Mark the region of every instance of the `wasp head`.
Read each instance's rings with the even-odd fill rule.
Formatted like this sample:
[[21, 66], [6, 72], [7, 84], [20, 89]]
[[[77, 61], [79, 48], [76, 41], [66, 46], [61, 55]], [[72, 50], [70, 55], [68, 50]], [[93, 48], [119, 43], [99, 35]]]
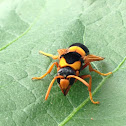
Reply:
[[72, 86], [75, 80], [75, 78], [67, 78], [67, 76], [71, 75], [75, 75], [75, 71], [70, 67], [63, 67], [65, 68], [61, 68], [58, 72], [58, 75], [60, 75], [64, 77], [63, 79], [61, 78], [57, 78], [57, 82], [58, 82], [61, 89], [64, 95], [66, 95], [67, 94], [69, 89], [71, 86], [71, 84]]

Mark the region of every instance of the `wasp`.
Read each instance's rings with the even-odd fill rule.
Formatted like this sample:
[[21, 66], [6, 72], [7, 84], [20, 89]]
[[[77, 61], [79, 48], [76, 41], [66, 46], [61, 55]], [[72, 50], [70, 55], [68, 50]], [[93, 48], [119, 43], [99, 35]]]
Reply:
[[[48, 97], [52, 87], [55, 80], [57, 80], [58, 83], [61, 90], [64, 95], [65, 96], [66, 96], [72, 85], [78, 80], [82, 82], [82, 83], [88, 87], [89, 95], [90, 99], [93, 104], [99, 104], [99, 101], [97, 101], [95, 102], [92, 97], [91, 89], [92, 85], [92, 79], [91, 75], [80, 75], [80, 73], [85, 67], [89, 66], [89, 71], [91, 72], [93, 71], [101, 75], [106, 76], [110, 74], [112, 74], [112, 72], [106, 73], [107, 74], [102, 73], [97, 70], [92, 68], [91, 63], [91, 62], [95, 61], [99, 61], [105, 59], [102, 57], [90, 54], [89, 53], [89, 49], [84, 45], [80, 43], [75, 43], [71, 45], [66, 49], [58, 49], [58, 54], [57, 56], [47, 53], [40, 51], [40, 53], [46, 56], [48, 56], [55, 60], [58, 59], [59, 61], [60, 62], [55, 62], [51, 65], [49, 69], [45, 74], [40, 77], [34, 77], [31, 79], [35, 80], [33, 79], [39, 80], [43, 78], [53, 70], [54, 64], [57, 68], [57, 75], [54, 77], [49, 86], [45, 97], [45, 99], [46, 101]], [[89, 82], [85, 82], [87, 81], [83, 80], [87, 78], [89, 78]]]

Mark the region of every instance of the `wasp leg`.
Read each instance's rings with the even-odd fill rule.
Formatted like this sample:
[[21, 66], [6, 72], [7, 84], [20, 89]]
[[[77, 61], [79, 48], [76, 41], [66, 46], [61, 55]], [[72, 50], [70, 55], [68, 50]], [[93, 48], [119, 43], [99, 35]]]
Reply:
[[[79, 76], [79, 73], [81, 72], [77, 71], [76, 72], [76, 76]], [[77, 79], [76, 78], [74, 82], [76, 83]]]
[[39, 80], [43, 78], [52, 71], [52, 70], [55, 64], [57, 68], [58, 67], [58, 63], [56, 62], [54, 62], [46, 73], [40, 77], [33, 77], [32, 80], [37, 79], [35, 80]]
[[59, 75], [59, 76], [54, 77], [50, 84], [46, 93], [45, 99], [46, 101], [48, 97], [52, 87], [54, 82], [57, 78], [64, 78], [64, 77]]
[[53, 59], [58, 59], [58, 56], [55, 56], [51, 54], [43, 52], [44, 51], [39, 51], [39, 53], [43, 54], [43, 55], [51, 57]]
[[88, 63], [87, 63], [80, 69], [82, 70], [88, 66]]
[[101, 75], [106, 76], [110, 74], [112, 74], [112, 72], [109, 72], [105, 74], [100, 72], [100, 71], [93, 69], [90, 63], [88, 63], [89, 67], [89, 70], [92, 71], [93, 71]]
[[99, 104], [101, 102], [97, 101], [95, 102], [92, 97], [91, 89], [92, 85], [92, 79], [91, 75], [81, 75], [83, 76], [79, 76], [84, 79], [87, 78], [89, 78], [89, 87], [88, 88], [90, 99], [93, 104]]

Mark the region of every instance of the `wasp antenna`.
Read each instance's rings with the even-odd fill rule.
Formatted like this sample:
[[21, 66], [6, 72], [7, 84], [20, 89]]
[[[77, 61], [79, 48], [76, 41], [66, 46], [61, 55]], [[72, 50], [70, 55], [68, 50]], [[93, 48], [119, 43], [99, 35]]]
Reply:
[[69, 78], [74, 78], [80, 81], [88, 87], [89, 87], [89, 85], [86, 81], [79, 77], [74, 75], [70, 75], [66, 77]]

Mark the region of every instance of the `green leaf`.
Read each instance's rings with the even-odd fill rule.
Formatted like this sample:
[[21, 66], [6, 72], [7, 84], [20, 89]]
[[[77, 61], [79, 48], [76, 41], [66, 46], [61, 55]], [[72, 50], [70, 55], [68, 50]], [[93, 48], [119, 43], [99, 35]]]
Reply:
[[[63, 125], [70, 126], [95, 125], [111, 126], [126, 125], [125, 118], [126, 118], [125, 99], [126, 95], [125, 91], [126, 87], [125, 85], [126, 81], [125, 74], [126, 76], [126, 36], [126, 2], [119, 0], [113, 1], [115, 0], [71, 0], [67, 1], [61, 0], [60, 1], [54, 0], [46, 1], [48, 0], [0, 0], [0, 126], [52, 126]], [[40, 76], [46, 72], [54, 61], [50, 58], [39, 54], [39, 50], [56, 55], [57, 53], [57, 49], [66, 48], [74, 42], [79, 42], [85, 44], [89, 49], [91, 54], [105, 57], [104, 61], [91, 63], [93, 67], [104, 73], [113, 71], [113, 74], [106, 77], [101, 76], [94, 72], [90, 73], [87, 67], [81, 74], [91, 74], [93, 79], [92, 86], [93, 97], [95, 101], [100, 101], [100, 105], [95, 105], [90, 102], [87, 87], [78, 81], [73, 85], [66, 97], [64, 97], [56, 82], [54, 84], [51, 90], [48, 100], [46, 102], [44, 99], [46, 92], [51, 81], [56, 74], [56, 68], [54, 68], [52, 72], [43, 79], [36, 81], [32, 81], [31, 78], [35, 76]]]

